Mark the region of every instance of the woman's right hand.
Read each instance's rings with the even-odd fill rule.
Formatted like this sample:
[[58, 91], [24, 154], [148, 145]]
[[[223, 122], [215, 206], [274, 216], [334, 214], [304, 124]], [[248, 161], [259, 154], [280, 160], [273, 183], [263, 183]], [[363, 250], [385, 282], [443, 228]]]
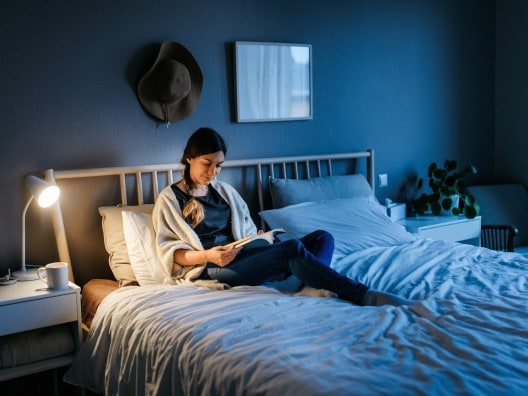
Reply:
[[224, 267], [230, 264], [236, 257], [240, 251], [241, 251], [242, 247], [236, 248], [227, 247], [223, 246], [218, 246], [204, 251], [205, 253], [206, 261], [213, 263], [221, 267]]

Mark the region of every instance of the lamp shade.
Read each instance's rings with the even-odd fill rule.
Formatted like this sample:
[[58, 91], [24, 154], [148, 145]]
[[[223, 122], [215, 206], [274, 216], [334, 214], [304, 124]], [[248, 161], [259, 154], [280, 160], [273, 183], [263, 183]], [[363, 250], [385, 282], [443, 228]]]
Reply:
[[28, 189], [36, 200], [40, 207], [46, 208], [52, 205], [56, 202], [60, 195], [60, 191], [58, 187], [47, 182], [33, 175], [30, 175], [25, 178], [26, 185]]

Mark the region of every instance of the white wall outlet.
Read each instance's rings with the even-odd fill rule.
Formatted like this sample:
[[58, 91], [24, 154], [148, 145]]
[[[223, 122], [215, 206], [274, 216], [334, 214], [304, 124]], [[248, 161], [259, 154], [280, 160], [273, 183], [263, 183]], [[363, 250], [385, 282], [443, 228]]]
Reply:
[[378, 175], [378, 183], [379, 187], [387, 187], [388, 185], [388, 175], [385, 173]]

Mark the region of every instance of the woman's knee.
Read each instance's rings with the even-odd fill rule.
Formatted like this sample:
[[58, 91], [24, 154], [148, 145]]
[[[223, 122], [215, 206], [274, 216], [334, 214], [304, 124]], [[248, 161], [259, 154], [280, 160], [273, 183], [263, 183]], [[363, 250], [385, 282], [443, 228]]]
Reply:
[[302, 242], [307, 246], [313, 245], [324, 246], [333, 249], [335, 243], [334, 238], [332, 234], [324, 230], [317, 230], [312, 232], [301, 238], [301, 242]]
[[332, 234], [327, 231], [323, 230], [318, 230], [313, 233], [315, 233], [317, 238], [321, 240], [325, 241], [332, 244], [333, 246], [334, 242], [334, 238]]
[[301, 241], [307, 250], [319, 260], [328, 266], [331, 262], [335, 245], [333, 236], [329, 232], [322, 230], [317, 230], [312, 232], [301, 239]]

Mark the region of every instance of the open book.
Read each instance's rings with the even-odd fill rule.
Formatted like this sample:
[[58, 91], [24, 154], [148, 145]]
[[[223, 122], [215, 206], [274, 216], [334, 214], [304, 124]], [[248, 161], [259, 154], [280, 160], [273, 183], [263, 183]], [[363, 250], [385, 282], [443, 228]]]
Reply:
[[254, 248], [266, 246], [272, 244], [276, 235], [285, 232], [285, 230], [281, 228], [277, 228], [260, 234], [243, 238], [225, 245], [225, 247], [233, 248], [237, 248], [242, 246], [247, 249], [248, 248]]

